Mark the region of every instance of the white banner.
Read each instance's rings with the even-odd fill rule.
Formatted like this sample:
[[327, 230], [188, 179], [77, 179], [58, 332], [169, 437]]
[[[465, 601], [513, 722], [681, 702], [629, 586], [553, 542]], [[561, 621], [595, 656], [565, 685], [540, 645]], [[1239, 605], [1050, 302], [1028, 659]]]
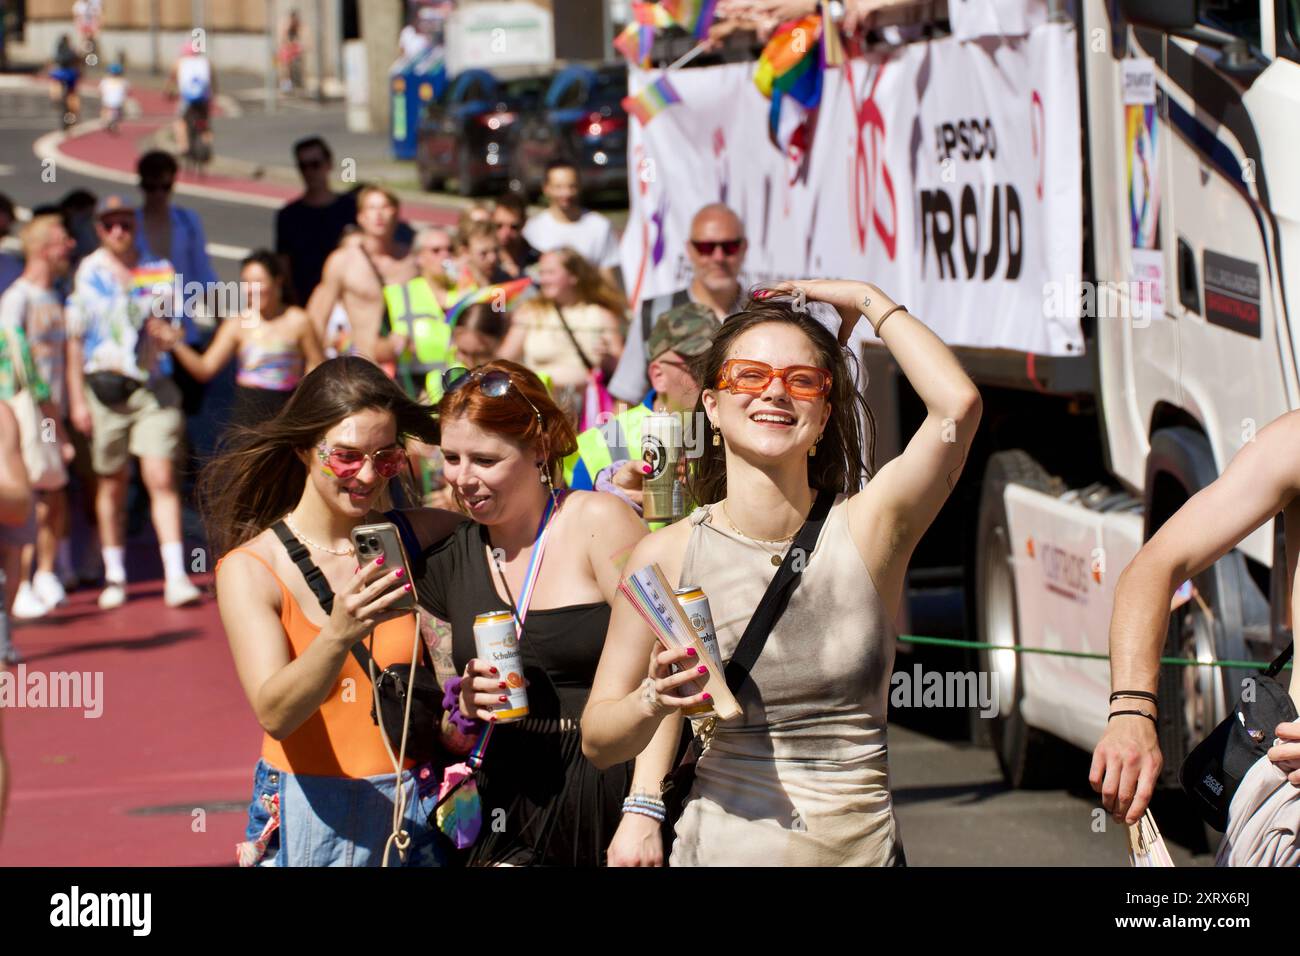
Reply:
[[[1053, 355], [1082, 354], [1077, 297], [1082, 248], [1081, 145], [1075, 35], [1069, 23], [1038, 26], [1028, 38], [1000, 43], [920, 42], [827, 71], [815, 127], [782, 154], [768, 139], [769, 102], [753, 87], [753, 63], [674, 71], [669, 79], [680, 98], [644, 127], [634, 120], [629, 146], [631, 212], [622, 245], [625, 286], [643, 298], [684, 287], [691, 279], [685, 248], [691, 217], [704, 204], [721, 201], [736, 210], [746, 225], [749, 247], [743, 279], [746, 283], [793, 277], [845, 277], [872, 280], [952, 344], [1013, 349]], [[633, 93], [659, 74], [633, 70], [630, 83]], [[799, 107], [787, 99], [782, 114], [798, 115]]]

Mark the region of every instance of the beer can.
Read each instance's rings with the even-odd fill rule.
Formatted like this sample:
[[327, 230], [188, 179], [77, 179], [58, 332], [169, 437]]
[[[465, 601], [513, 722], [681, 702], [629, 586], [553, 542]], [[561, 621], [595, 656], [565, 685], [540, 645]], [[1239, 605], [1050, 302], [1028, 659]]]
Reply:
[[[722, 673], [722, 662], [707, 597], [701, 588], [695, 586], [673, 590], [674, 594], [705, 648], [707, 659], [703, 663], [714, 673]], [[683, 709], [683, 714], [693, 719], [717, 716], [711, 704], [704, 703], [691, 708]], [[675, 671], [680, 669], [678, 665], [674, 665]], [[698, 688], [703, 689], [703, 683]]]
[[679, 416], [670, 412], [654, 412], [644, 417], [642, 427], [642, 458], [652, 469], [643, 478], [643, 516], [646, 521], [673, 522], [684, 516], [684, 494], [678, 474], [680, 460], [683, 453], [683, 426]]
[[504, 692], [508, 699], [494, 708], [497, 723], [507, 723], [523, 719], [530, 713], [522, 661], [519, 649], [514, 616], [508, 609], [476, 614], [473, 627], [477, 657], [497, 668], [501, 679], [508, 686]]

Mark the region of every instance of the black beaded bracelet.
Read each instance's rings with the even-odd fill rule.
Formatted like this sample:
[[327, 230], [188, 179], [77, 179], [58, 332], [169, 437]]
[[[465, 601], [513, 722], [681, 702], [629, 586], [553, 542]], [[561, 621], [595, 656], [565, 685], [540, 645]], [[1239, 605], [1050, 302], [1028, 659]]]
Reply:
[[1115, 716], [1124, 715], [1136, 715], [1145, 717], [1150, 720], [1155, 724], [1157, 723], [1155, 716], [1147, 712], [1139, 710], [1122, 710], [1111, 712], [1108, 717], [1108, 721]]
[[1158, 703], [1156, 695], [1148, 692], [1127, 690], [1121, 690], [1111, 694], [1109, 700], [1112, 704], [1118, 698], [1128, 697], [1148, 700], [1153, 703]]

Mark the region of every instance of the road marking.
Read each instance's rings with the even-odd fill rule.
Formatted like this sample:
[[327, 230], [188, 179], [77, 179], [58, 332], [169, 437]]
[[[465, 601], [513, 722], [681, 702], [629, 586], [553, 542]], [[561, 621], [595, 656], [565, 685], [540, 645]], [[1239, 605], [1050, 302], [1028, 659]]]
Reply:
[[213, 242], [209, 242], [206, 247], [208, 254], [213, 257], [236, 261], [241, 261], [249, 256], [251, 252], [249, 248]]
[[[62, 131], [54, 131], [39, 138], [32, 148], [39, 159], [52, 161], [56, 167], [89, 177], [136, 186], [139, 178], [133, 173], [104, 167], [66, 155], [58, 148], [67, 137]], [[177, 181], [174, 188], [175, 193], [218, 201], [259, 206], [278, 210], [287, 200], [266, 196], [242, 193], [232, 190]], [[100, 120], [79, 126], [81, 133], [100, 131], [105, 126]]]

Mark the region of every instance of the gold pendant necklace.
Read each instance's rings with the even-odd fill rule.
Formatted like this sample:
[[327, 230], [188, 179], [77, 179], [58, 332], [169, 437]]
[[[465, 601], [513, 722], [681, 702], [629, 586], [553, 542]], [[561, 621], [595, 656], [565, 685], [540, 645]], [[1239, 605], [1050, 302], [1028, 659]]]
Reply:
[[782, 545], [792, 541], [798, 531], [779, 539], [766, 539], [758, 538], [748, 534], [739, 528], [730, 516], [726, 506], [725, 498], [722, 503], [723, 513], [727, 521], [735, 531], [743, 537], [757, 544], [770, 555], [770, 563], [775, 567], [780, 567], [784, 559], [784, 552], [771, 553], [765, 545]]

